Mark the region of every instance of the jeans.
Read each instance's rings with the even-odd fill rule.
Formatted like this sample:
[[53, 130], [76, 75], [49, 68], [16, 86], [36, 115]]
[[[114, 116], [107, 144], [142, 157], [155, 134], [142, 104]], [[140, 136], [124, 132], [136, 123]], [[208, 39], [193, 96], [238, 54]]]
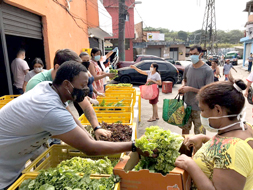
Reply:
[[248, 65], [248, 71], [251, 72], [252, 64], [252, 62], [249, 62]]
[[17, 87], [13, 85], [13, 92], [15, 95], [22, 94], [24, 93], [22, 88], [17, 88]]

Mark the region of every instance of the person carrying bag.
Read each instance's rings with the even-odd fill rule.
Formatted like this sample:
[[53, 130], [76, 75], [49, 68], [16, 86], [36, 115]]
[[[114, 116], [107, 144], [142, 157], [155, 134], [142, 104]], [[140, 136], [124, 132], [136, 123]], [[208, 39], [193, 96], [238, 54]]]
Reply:
[[[161, 79], [161, 77], [158, 70], [158, 64], [156, 63], [152, 63], [150, 67], [150, 71], [144, 71], [140, 69], [138, 69], [135, 65], [131, 65], [130, 68], [134, 69], [141, 74], [146, 75], [148, 76], [146, 85], [140, 87], [141, 91], [141, 97], [145, 99], [149, 100], [149, 103], [152, 104], [153, 109], [153, 113], [152, 117], [148, 120], [148, 122], [152, 122], [158, 120], [159, 120], [158, 113], [158, 107], [157, 105], [159, 96], [159, 92], [158, 85], [160, 85], [162, 84]], [[148, 89], [152, 90], [152, 93], [146, 90], [148, 90]], [[149, 94], [152, 94], [152, 96], [149, 96]]]
[[185, 125], [189, 119], [189, 118], [191, 114], [191, 106], [187, 106], [184, 102], [184, 98], [180, 99], [180, 94], [179, 94], [173, 99], [164, 99], [163, 108], [163, 120], [168, 123], [174, 125], [181, 127]]

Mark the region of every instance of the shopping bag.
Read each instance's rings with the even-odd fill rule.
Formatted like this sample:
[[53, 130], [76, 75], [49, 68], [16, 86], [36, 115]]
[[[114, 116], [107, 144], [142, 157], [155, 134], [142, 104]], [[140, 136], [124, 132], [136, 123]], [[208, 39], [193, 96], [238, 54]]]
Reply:
[[158, 95], [158, 89], [157, 84], [154, 84], [150, 85], [144, 85], [140, 86], [141, 98], [148, 100], [152, 100], [156, 98]]
[[179, 94], [173, 99], [164, 99], [163, 108], [163, 120], [168, 123], [174, 125], [181, 127], [185, 125], [189, 119], [189, 118], [191, 114], [191, 106], [187, 106], [184, 102], [183, 99], [180, 99], [180, 95]]

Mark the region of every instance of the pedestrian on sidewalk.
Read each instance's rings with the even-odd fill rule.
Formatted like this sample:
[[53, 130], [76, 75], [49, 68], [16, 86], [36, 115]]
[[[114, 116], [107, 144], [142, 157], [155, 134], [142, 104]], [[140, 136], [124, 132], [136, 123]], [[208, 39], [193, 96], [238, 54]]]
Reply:
[[248, 93], [253, 81], [253, 72], [251, 72], [249, 76], [248, 76], [246, 80], [247, 80], [247, 87], [245, 91], [244, 95], [247, 99], [248, 95]]
[[193, 180], [193, 187], [190, 189], [208, 190], [212, 189], [221, 190], [252, 190], [253, 184], [253, 128], [249, 123], [245, 123], [243, 115], [243, 110], [245, 102], [242, 92], [246, 87], [245, 83], [241, 80], [231, 80], [230, 76], [230, 82], [218, 82], [207, 85], [200, 90], [197, 96], [201, 110], [201, 118], [202, 124], [208, 131], [217, 133], [212, 137], [205, 135], [198, 135], [186, 137], [184, 142], [187, 147], [193, 147], [195, 153], [193, 157], [189, 157], [185, 155], [179, 156], [174, 165], [187, 171]]
[[[130, 68], [134, 69], [141, 74], [149, 76], [147, 78], [147, 83], [151, 84], [155, 84], [160, 85], [162, 84], [161, 79], [160, 72], [159, 74], [158, 68], [159, 68], [157, 63], [152, 63], [150, 67], [150, 71], [144, 71], [140, 69], [138, 69], [135, 65], [131, 65]], [[159, 88], [158, 90], [158, 94], [156, 98], [148, 101], [152, 105], [153, 109], [153, 113], [152, 117], [148, 120], [148, 122], [152, 122], [158, 120], [159, 120], [158, 112], [158, 108], [157, 104], [159, 100]], [[158, 86], [157, 87], [158, 89]]]
[[188, 65], [185, 69], [185, 71], [183, 77], [183, 84], [181, 88], [179, 90], [179, 94], [183, 94], [185, 102], [187, 105], [192, 107], [192, 109], [190, 117], [186, 125], [182, 127], [182, 134], [189, 134], [190, 131], [192, 126], [192, 122], [194, 125], [194, 132], [195, 134], [199, 134], [201, 133], [206, 134], [205, 129], [201, 129], [200, 113], [200, 109], [198, 105], [198, 100], [197, 102], [196, 96], [199, 91], [199, 89], [206, 85], [211, 83], [214, 82], [214, 78], [213, 71], [208, 65], [201, 60], [201, 59], [203, 55], [202, 51], [202, 47], [198, 45], [194, 45], [196, 46], [191, 47], [189, 52], [191, 57], [192, 64]]
[[28, 73], [30, 68], [29, 67], [27, 63], [24, 59], [25, 59], [25, 50], [21, 48], [21, 50], [20, 48], [17, 54], [17, 57], [12, 61], [11, 65], [11, 69], [13, 76], [14, 83], [13, 86], [13, 90], [14, 94], [24, 94], [23, 87], [25, 76]]
[[214, 75], [214, 82], [215, 82], [219, 81], [220, 75], [220, 70], [218, 65], [218, 61], [214, 60], [211, 62], [211, 67], [213, 71]]
[[227, 59], [223, 69], [223, 77], [225, 74], [225, 81], [228, 81], [229, 71], [230, 73], [231, 68], [235, 70], [237, 73], [237, 70], [233, 67], [232, 62], [231, 64], [229, 59]]
[[248, 72], [251, 72], [252, 65], [253, 57], [252, 53], [250, 53], [250, 57], [248, 59]]

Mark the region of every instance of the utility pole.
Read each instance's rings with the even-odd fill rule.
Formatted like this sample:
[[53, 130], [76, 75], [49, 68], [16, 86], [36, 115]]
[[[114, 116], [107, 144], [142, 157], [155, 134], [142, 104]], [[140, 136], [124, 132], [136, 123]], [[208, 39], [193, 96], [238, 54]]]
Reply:
[[[204, 49], [206, 49], [207, 45], [208, 44], [209, 44], [211, 52], [211, 54], [213, 54], [215, 53], [214, 48], [214, 44], [216, 40], [217, 35], [216, 30], [216, 23], [215, 6], [215, 0], [206, 0], [206, 5], [203, 22], [202, 29], [202, 34], [200, 44], [203, 43], [204, 43]], [[217, 47], [217, 44], [216, 45]]]
[[118, 36], [118, 40], [119, 56], [119, 61], [125, 61], [125, 20], [127, 12], [125, 2], [125, 0], [119, 0], [119, 25], [118, 29], [119, 28], [118, 32], [119, 32]]

